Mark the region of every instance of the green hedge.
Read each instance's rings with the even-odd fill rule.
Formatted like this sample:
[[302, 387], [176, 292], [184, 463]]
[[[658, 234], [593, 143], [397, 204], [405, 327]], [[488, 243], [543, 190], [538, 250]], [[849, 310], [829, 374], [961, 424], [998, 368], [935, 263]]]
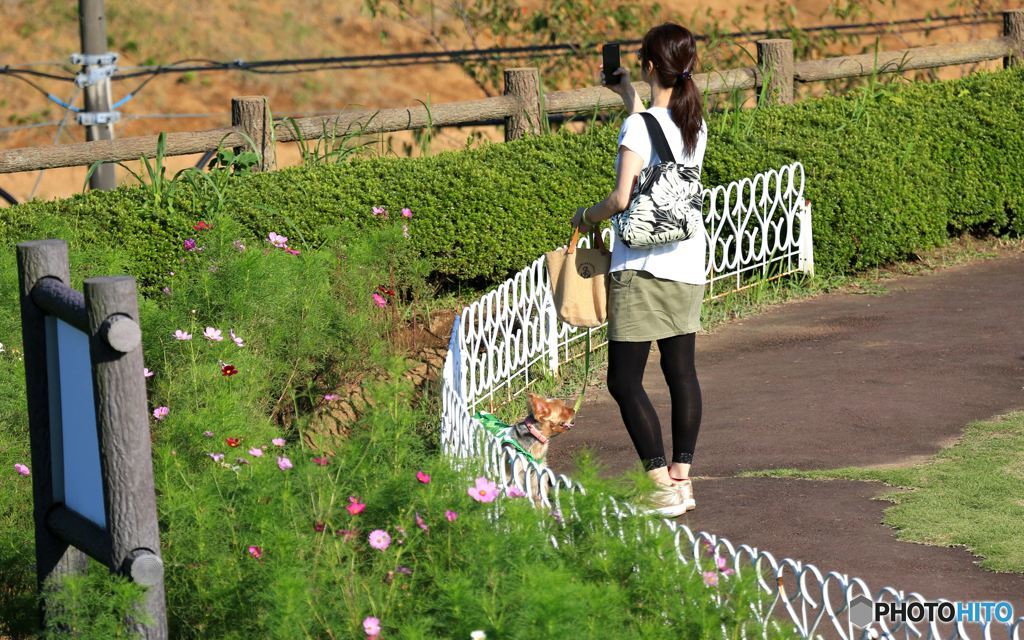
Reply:
[[[807, 172], [806, 196], [813, 202], [816, 269], [821, 273], [846, 272], [901, 258], [920, 248], [941, 244], [953, 231], [1020, 234], [1024, 227], [1024, 69], [977, 74], [957, 81], [888, 85], [847, 98], [827, 97], [790, 105], [708, 117], [711, 133], [704, 168], [705, 185], [720, 184], [799, 159]], [[613, 185], [613, 156], [618, 126], [598, 126], [583, 134], [563, 133], [417, 159], [377, 158], [342, 164], [290, 168], [274, 173], [242, 176], [232, 182], [225, 201], [226, 210], [260, 238], [272, 230], [314, 245], [319, 241], [318, 229], [332, 222], [356, 229], [377, 223], [370, 207], [384, 204], [394, 216], [405, 205], [413, 210], [412, 239], [431, 260], [440, 280], [488, 283], [507, 276], [567, 237], [567, 222], [576, 207], [602, 199]], [[135, 187], [0, 210], [0, 236], [8, 242], [47, 235], [66, 237], [72, 228], [77, 241], [116, 243], [128, 248], [127, 267], [149, 287], [161, 287], [194, 223], [208, 212], [186, 188], [175, 197], [175, 213], [148, 204], [145, 192]]]

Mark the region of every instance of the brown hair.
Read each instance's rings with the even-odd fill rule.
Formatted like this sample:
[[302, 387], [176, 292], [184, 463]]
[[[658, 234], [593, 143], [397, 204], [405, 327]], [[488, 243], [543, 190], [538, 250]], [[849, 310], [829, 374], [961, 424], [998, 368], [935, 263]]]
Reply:
[[673, 121], [681, 129], [684, 154], [689, 155], [695, 149], [702, 121], [702, 97], [692, 77], [696, 60], [696, 39], [688, 29], [673, 23], [664, 23], [649, 30], [643, 38], [640, 51], [641, 67], [645, 68], [648, 61], [653, 62], [653, 72], [662, 86], [672, 89], [669, 105], [669, 110]]

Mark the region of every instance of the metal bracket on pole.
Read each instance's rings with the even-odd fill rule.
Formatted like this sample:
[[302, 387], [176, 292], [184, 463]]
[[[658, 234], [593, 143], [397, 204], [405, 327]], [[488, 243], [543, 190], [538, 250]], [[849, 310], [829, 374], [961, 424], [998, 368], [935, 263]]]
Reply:
[[112, 124], [120, 120], [121, 114], [117, 111], [112, 111], [108, 112], [80, 112], [76, 114], [77, 124], [84, 126], [103, 125]]
[[71, 64], [83, 66], [83, 70], [76, 75], [75, 83], [79, 88], [83, 88], [94, 85], [103, 80], [110, 78], [117, 70], [118, 53], [108, 52], [104, 54], [84, 54], [76, 53], [71, 55]]

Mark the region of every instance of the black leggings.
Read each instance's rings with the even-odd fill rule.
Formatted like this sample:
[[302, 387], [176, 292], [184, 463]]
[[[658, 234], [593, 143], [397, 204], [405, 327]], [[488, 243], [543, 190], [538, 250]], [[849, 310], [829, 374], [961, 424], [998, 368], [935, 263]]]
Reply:
[[[609, 341], [608, 389], [620, 408], [623, 421], [646, 470], [667, 466], [664, 450], [659, 419], [643, 387], [642, 380], [650, 349], [650, 342], [629, 342]], [[702, 410], [700, 389], [694, 364], [695, 332], [658, 340], [661, 366], [670, 391], [673, 450], [673, 462], [691, 464], [700, 425]]]

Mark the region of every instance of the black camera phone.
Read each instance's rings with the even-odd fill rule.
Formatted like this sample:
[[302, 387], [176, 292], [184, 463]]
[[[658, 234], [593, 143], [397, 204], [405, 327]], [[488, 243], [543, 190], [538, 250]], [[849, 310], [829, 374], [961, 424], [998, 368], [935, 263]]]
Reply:
[[612, 74], [621, 66], [620, 59], [620, 45], [616, 43], [603, 44], [602, 50], [604, 81], [605, 85], [619, 84], [622, 77]]

